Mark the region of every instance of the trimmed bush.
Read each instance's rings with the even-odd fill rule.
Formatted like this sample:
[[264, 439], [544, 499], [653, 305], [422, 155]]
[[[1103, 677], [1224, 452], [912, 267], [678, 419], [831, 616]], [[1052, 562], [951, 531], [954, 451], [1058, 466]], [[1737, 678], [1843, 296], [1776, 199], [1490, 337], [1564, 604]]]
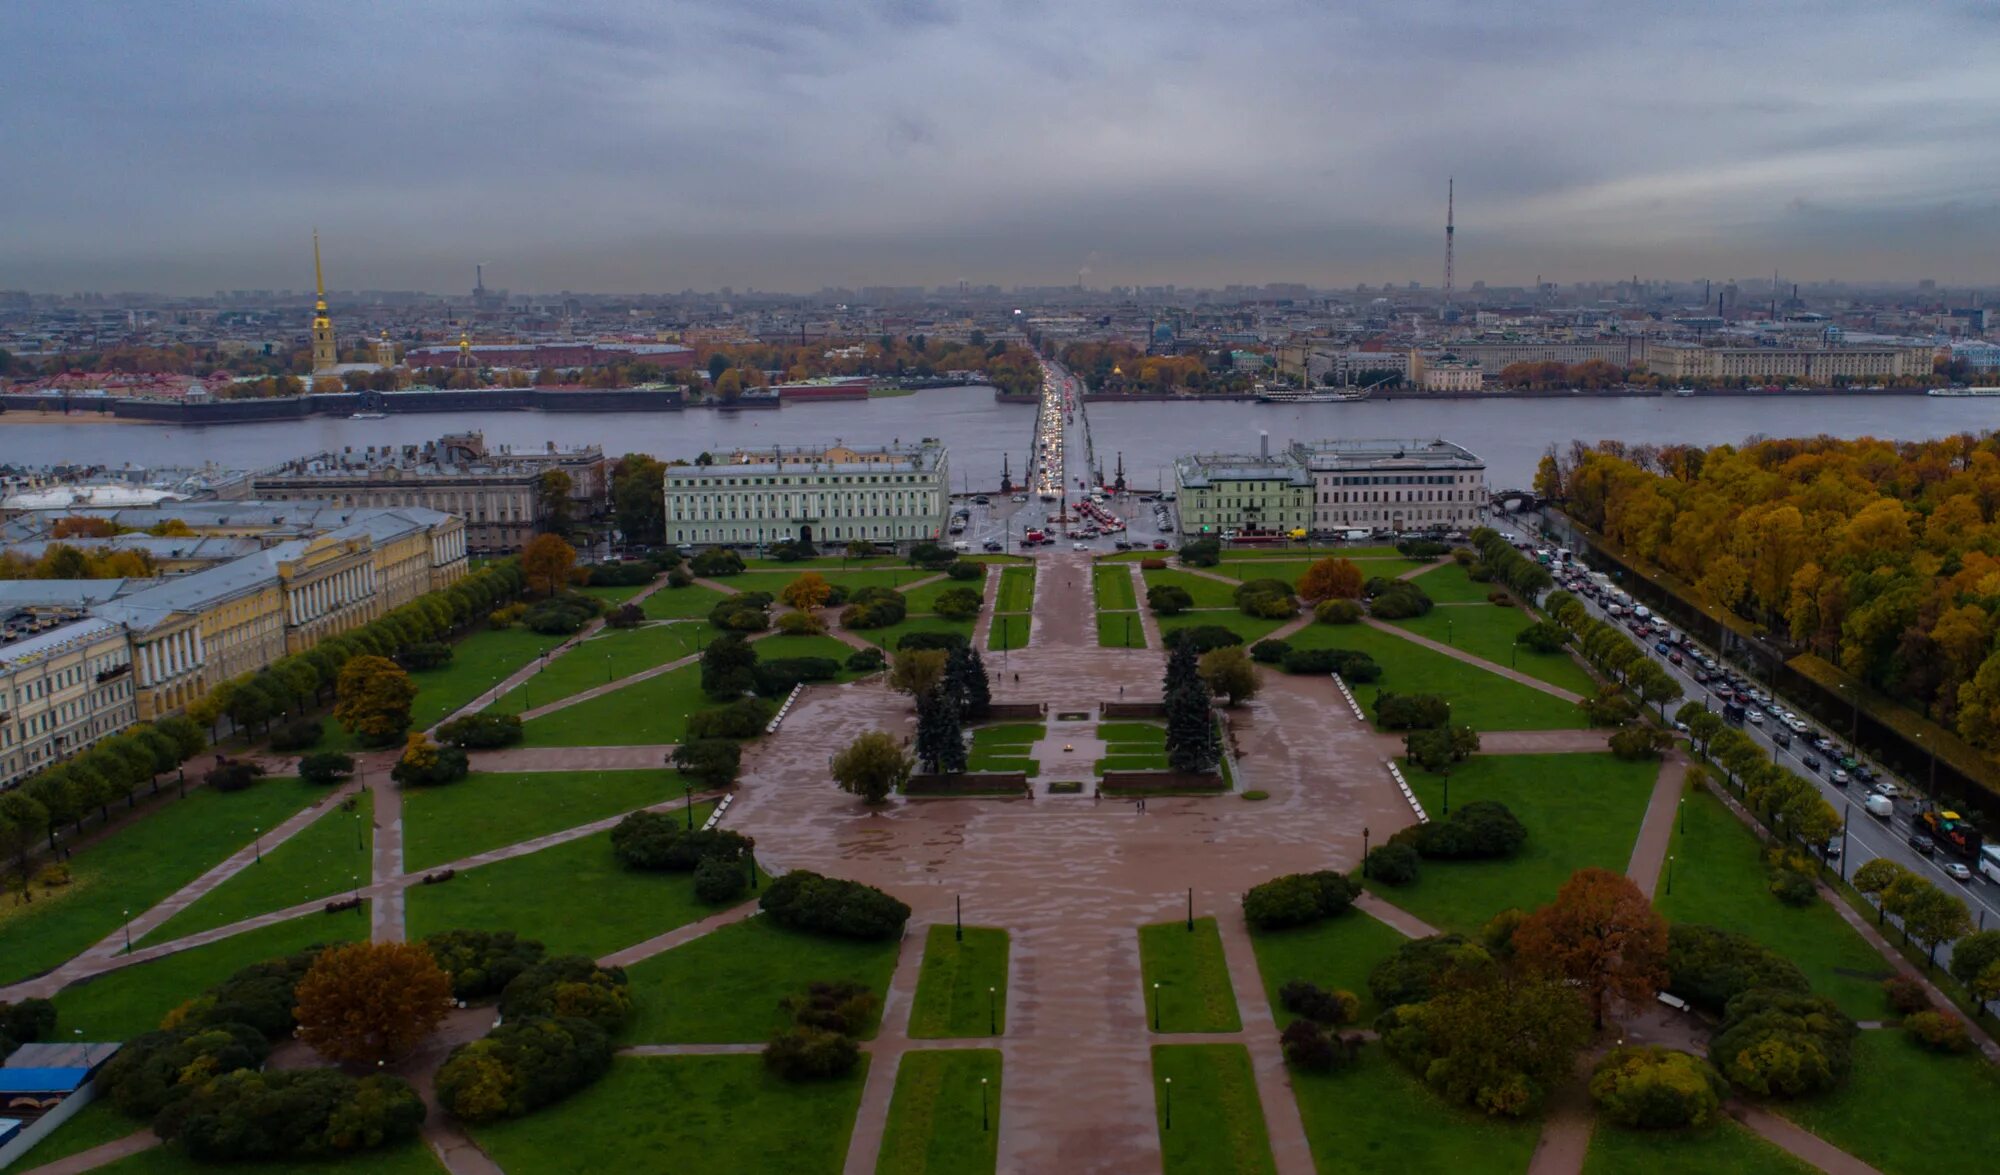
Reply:
[[1450, 722], [1450, 705], [1442, 696], [1431, 694], [1399, 694], [1386, 690], [1379, 691], [1374, 701], [1376, 722], [1383, 730], [1407, 730], [1446, 727]]
[[1359, 1035], [1345, 1038], [1330, 1032], [1318, 1022], [1307, 1018], [1293, 1021], [1280, 1035], [1282, 1053], [1289, 1066], [1306, 1071], [1326, 1072], [1350, 1063], [1358, 1056], [1360, 1039]]
[[886, 656], [880, 648], [870, 648], [863, 650], [858, 650], [847, 657], [845, 664], [848, 671], [860, 673], [869, 673], [881, 671], [886, 664]]
[[827, 626], [817, 615], [807, 612], [793, 611], [780, 616], [776, 622], [778, 631], [785, 636], [805, 636], [824, 635]]
[[952, 579], [958, 581], [970, 581], [982, 578], [985, 573], [984, 564], [972, 560], [960, 559], [953, 562], [947, 569], [946, 574]]
[[1340, 990], [1328, 991], [1306, 981], [1292, 980], [1281, 986], [1279, 994], [1281, 1004], [1286, 1010], [1328, 1026], [1351, 1024], [1359, 1017], [1360, 1000], [1353, 993]]
[[332, 786], [349, 777], [355, 772], [356, 764], [352, 756], [342, 752], [322, 751], [301, 756], [297, 769], [300, 777], [305, 783], [322, 786]]
[[531, 1016], [499, 1025], [484, 1038], [456, 1047], [435, 1075], [439, 1104], [458, 1118], [475, 1123], [518, 1117], [557, 1101], [601, 1078], [609, 1070], [615, 1050], [606, 1031], [584, 1018]]
[[273, 750], [286, 753], [306, 750], [316, 745], [323, 738], [324, 730], [322, 722], [316, 719], [305, 719], [285, 724], [275, 729], [271, 734], [270, 745]]
[[749, 880], [746, 866], [719, 855], [711, 855], [700, 860], [693, 871], [693, 889], [698, 900], [714, 905], [736, 900], [748, 891]]
[[1178, 553], [1180, 560], [1184, 565], [1194, 567], [1214, 567], [1220, 562], [1222, 548], [1219, 540], [1214, 538], [1202, 538], [1185, 542], [1180, 548]]
[[126, 1042], [106, 1064], [96, 1078], [98, 1089], [124, 1116], [149, 1120], [172, 1101], [181, 1098], [212, 1075], [259, 1067], [269, 1052], [269, 1042], [257, 1028], [240, 1022], [209, 1025], [192, 1025], [144, 1033]]
[[733, 550], [725, 548], [710, 548], [697, 553], [689, 562], [689, 569], [695, 577], [712, 578], [734, 575], [744, 571], [745, 565], [740, 555]]
[[764, 698], [742, 698], [721, 706], [697, 711], [687, 717], [686, 738], [690, 740], [714, 738], [747, 739], [761, 735], [776, 711], [776, 706]]
[[780, 1008], [788, 1013], [796, 1026], [814, 1028], [855, 1037], [871, 1023], [880, 1002], [866, 986], [850, 982], [812, 981], [804, 993], [787, 996], [780, 1001]]
[[441, 742], [463, 749], [493, 749], [519, 743], [523, 737], [522, 723], [517, 714], [477, 713], [455, 719], [440, 726], [437, 731], [437, 737]]
[[741, 872], [755, 847], [754, 838], [726, 829], [689, 829], [678, 814], [642, 811], [629, 814], [612, 829], [611, 840], [614, 855], [625, 867], [645, 871], [692, 872], [705, 860], [719, 857]]
[[1667, 990], [1698, 1010], [1720, 1016], [1732, 1000], [1745, 992], [1760, 989], [1807, 994], [1811, 985], [1796, 964], [1745, 935], [1705, 925], [1676, 923], [1669, 926]]
[[1336, 648], [1293, 649], [1280, 658], [1280, 667], [1285, 673], [1319, 675], [1338, 673], [1352, 684], [1371, 683], [1380, 679], [1382, 672], [1380, 665], [1368, 654], [1360, 651]]
[[1894, 1013], [1905, 1017], [1934, 1009], [1934, 1004], [1924, 985], [1916, 979], [1901, 974], [1883, 980], [1882, 986], [1887, 1003]]
[[1352, 624], [1360, 622], [1364, 614], [1361, 604], [1355, 600], [1338, 598], [1323, 601], [1314, 608], [1316, 622], [1328, 624]]
[[439, 641], [424, 641], [406, 646], [397, 653], [396, 660], [404, 669], [414, 672], [434, 669], [449, 663], [454, 655], [451, 646]]
[[1504, 804], [1490, 800], [1474, 800], [1456, 807], [1449, 817], [1417, 826], [1414, 847], [1419, 855], [1433, 859], [1488, 859], [1509, 857], [1518, 851], [1528, 837], [1526, 829]]
[[207, 772], [204, 777], [204, 783], [220, 792], [235, 792], [247, 789], [266, 773], [265, 769], [259, 764], [245, 760], [225, 760]]
[[379, 1148], [415, 1136], [427, 1112], [421, 1099], [403, 1079], [375, 1073], [358, 1080], [333, 1068], [256, 1071], [241, 1068], [192, 1087], [188, 1095], [172, 1102], [154, 1119], [153, 1128], [161, 1137], [177, 1141], [189, 1157], [206, 1162], [283, 1159], [345, 1154]]
[[948, 589], [938, 594], [933, 606], [935, 614], [950, 619], [968, 619], [977, 615], [981, 610], [983, 603], [980, 593], [972, 588], [957, 587]]
[[1793, 1098], [1828, 1092], [1844, 1080], [1851, 1065], [1851, 1045], [1858, 1029], [1831, 999], [1783, 991], [1751, 990], [1731, 999], [1725, 1010], [1722, 1025], [1710, 1042], [1710, 1059], [1734, 1087], [1759, 1097]]
[[1198, 625], [1179, 629], [1166, 633], [1163, 638], [1163, 645], [1170, 651], [1184, 646], [1191, 646], [1198, 656], [1214, 649], [1242, 643], [1242, 637], [1230, 629], [1216, 625]]
[[1966, 1052], [1973, 1046], [1964, 1021], [1948, 1012], [1929, 1010], [1915, 1013], [1905, 1018], [1902, 1025], [1911, 1040], [1929, 1051], [1952, 1054]]
[[1146, 594], [1147, 607], [1157, 615], [1170, 616], [1181, 614], [1193, 606], [1192, 595], [1185, 589], [1175, 584], [1157, 584], [1148, 587]]
[[503, 1019], [510, 1021], [532, 1016], [572, 1017], [587, 1020], [608, 1032], [616, 1028], [630, 1015], [632, 1000], [625, 971], [617, 967], [602, 967], [586, 956], [559, 956], [541, 960], [520, 973], [504, 987], [499, 1006]]
[[1417, 879], [1419, 858], [1417, 851], [1408, 844], [1391, 842], [1371, 849], [1366, 857], [1365, 876], [1391, 886], [1408, 885]]
[[422, 942], [451, 980], [454, 998], [469, 1001], [496, 995], [521, 974], [544, 959], [545, 949], [540, 941], [519, 938], [513, 931], [454, 930], [428, 936]]
[[1249, 649], [1249, 654], [1254, 661], [1263, 664], [1278, 664], [1291, 650], [1291, 646], [1286, 641], [1265, 639], [1257, 642]]
[[1393, 1008], [1400, 1005], [1421, 1003], [1430, 999], [1443, 975], [1464, 961], [1486, 959], [1484, 951], [1457, 934], [1444, 934], [1414, 940], [1399, 945], [1392, 954], [1371, 967], [1367, 981], [1370, 992], [1383, 1008]]
[[832, 936], [868, 940], [900, 937], [911, 911], [909, 906], [879, 889], [856, 882], [825, 877], [807, 870], [792, 870], [765, 888], [758, 905], [777, 923], [788, 928]]
[[842, 1034], [818, 1029], [799, 1027], [780, 1033], [773, 1037], [762, 1054], [765, 1066], [782, 1079], [797, 1082], [832, 1079], [846, 1075], [858, 1064], [860, 1053], [855, 1041]]
[[768, 698], [784, 697], [797, 685], [802, 683], [831, 681], [838, 678], [841, 663], [830, 658], [813, 657], [760, 660], [753, 669], [754, 688], [758, 694]]
[[897, 640], [897, 652], [904, 652], [926, 650], [940, 650], [948, 652], [970, 647], [965, 634], [954, 632], [937, 632], [917, 631], [902, 634]]
[[1400, 619], [1424, 615], [1431, 610], [1433, 603], [1426, 593], [1412, 581], [1377, 577], [1367, 581], [1363, 590], [1370, 614], [1379, 619]]
[[1658, 1046], [1631, 1046], [1614, 1049], [1597, 1064], [1588, 1087], [1594, 1102], [1610, 1121], [1631, 1129], [1657, 1129], [1706, 1128], [1717, 1122], [1726, 1087], [1719, 1073], [1706, 1062], [1690, 1054]]
[[1253, 927], [1266, 930], [1303, 925], [1345, 913], [1361, 890], [1357, 884], [1338, 871], [1320, 871], [1279, 876], [1253, 887], [1242, 896], [1242, 903], [1246, 919]]

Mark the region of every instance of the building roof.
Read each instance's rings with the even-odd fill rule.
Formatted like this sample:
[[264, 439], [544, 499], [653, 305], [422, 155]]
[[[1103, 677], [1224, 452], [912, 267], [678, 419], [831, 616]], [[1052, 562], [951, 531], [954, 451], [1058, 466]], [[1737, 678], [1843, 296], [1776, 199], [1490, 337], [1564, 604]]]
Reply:
[[1484, 461], [1463, 447], [1440, 438], [1353, 439], [1349, 438], [1299, 442], [1292, 447], [1312, 470], [1383, 468], [1433, 468], [1447, 464], [1470, 470], [1484, 468]]
[[20, 491], [6, 496], [0, 503], [0, 508], [16, 510], [43, 510], [79, 507], [114, 507], [151, 504], [159, 501], [184, 499], [185, 495], [157, 488], [119, 484], [85, 484], [81, 485], [58, 485]]
[[1215, 482], [1284, 480], [1296, 487], [1310, 486], [1310, 479], [1304, 467], [1291, 457], [1280, 455], [1267, 457], [1251, 454], [1196, 454], [1176, 460], [1176, 481], [1185, 488], [1205, 488]]
[[65, 653], [117, 632], [119, 625], [100, 616], [78, 620], [0, 647], [0, 669], [10, 671]]
[[224, 564], [185, 575], [155, 580], [130, 582], [150, 585], [93, 609], [97, 617], [122, 623], [136, 631], [147, 631], [173, 619], [177, 615], [202, 611], [218, 602], [269, 586], [278, 580], [278, 561], [296, 557], [305, 550], [306, 540], [292, 540]]
[[0, 1094], [65, 1093], [75, 1090], [90, 1076], [90, 1070], [82, 1067], [48, 1068], [19, 1068], [11, 1066], [0, 1067]]
[[22, 1044], [5, 1061], [6, 1068], [67, 1068], [94, 1067], [106, 1061], [123, 1046], [117, 1042], [97, 1042], [65, 1041]]
[[26, 608], [71, 608], [82, 609], [114, 599], [129, 584], [151, 584], [152, 580], [103, 579], [95, 580], [26, 580], [0, 580], [0, 610]]
[[220, 561], [237, 558], [257, 552], [261, 546], [256, 539], [225, 536], [158, 537], [144, 534], [127, 534], [101, 538], [67, 538], [59, 540], [42, 539], [10, 543], [8, 550], [30, 559], [39, 559], [50, 546], [63, 545], [86, 551], [142, 551], [159, 561], [211, 560]]

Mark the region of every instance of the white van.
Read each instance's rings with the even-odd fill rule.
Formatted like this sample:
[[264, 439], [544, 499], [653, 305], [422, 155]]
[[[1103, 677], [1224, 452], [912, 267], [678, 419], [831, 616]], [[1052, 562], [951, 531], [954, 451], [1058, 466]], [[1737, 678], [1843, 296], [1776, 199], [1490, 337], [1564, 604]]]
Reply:
[[1886, 822], [1893, 818], [1894, 808], [1893, 802], [1889, 797], [1880, 795], [1868, 795], [1864, 801], [1866, 810], [1869, 815]]
[[1345, 541], [1352, 542], [1368, 541], [1372, 536], [1368, 530], [1351, 529], [1345, 531], [1342, 536]]
[[971, 549], [970, 543], [965, 541], [956, 541], [951, 544], [954, 551], [960, 553], [968, 553]]

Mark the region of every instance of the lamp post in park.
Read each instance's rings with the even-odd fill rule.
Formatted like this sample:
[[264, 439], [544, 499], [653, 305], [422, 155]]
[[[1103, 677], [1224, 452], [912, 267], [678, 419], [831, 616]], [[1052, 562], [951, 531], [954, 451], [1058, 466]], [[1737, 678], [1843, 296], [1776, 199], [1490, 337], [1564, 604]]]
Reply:
[[1157, 1033], [1160, 1029], [1160, 983], [1156, 982], [1152, 985], [1153, 1007], [1153, 1028]]
[[982, 1109], [982, 1132], [990, 1131], [990, 1119], [988, 1109], [988, 1098], [987, 1094], [988, 1078], [982, 1077], [980, 1081], [980, 1089]]
[[1171, 1130], [1171, 1104], [1172, 1078], [1167, 1076], [1164, 1080], [1164, 1126], [1165, 1130]]
[[997, 988], [989, 985], [989, 1035], [997, 1035]]

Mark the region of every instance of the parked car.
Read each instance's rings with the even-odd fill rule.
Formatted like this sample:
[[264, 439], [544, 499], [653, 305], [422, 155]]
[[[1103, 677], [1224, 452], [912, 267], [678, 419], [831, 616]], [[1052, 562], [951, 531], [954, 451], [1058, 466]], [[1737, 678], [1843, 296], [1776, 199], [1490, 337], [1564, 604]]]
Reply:
[[1872, 789], [1873, 794], [1891, 799], [1897, 798], [1901, 793], [1899, 786], [1892, 780], [1884, 780], [1876, 783]]
[[1747, 715], [1748, 721], [1755, 725], [1763, 726], [1765, 719], [1764, 714], [1758, 710], [1748, 710]]
[[1936, 847], [1931, 837], [1923, 833], [1912, 833], [1908, 838], [1908, 846], [1919, 854], [1927, 857], [1933, 855]]
[[1155, 539], [1151, 545], [1153, 550], [1166, 550], [1170, 547], [1167, 541]]
[[1831, 782], [1837, 786], [1845, 787], [1850, 781], [1850, 774], [1844, 769], [1836, 768], [1830, 773], [1829, 778]]
[[1821, 766], [1820, 760], [1812, 754], [1807, 754], [1802, 757], [1802, 764], [1808, 771], [1816, 773], [1820, 770]]
[[982, 545], [983, 549], [990, 553], [1004, 551], [1004, 544], [998, 540], [987, 540]]
[[1955, 862], [1949, 862], [1942, 866], [1943, 870], [1956, 881], [1967, 884], [1971, 883], [1973, 879], [1973, 873], [1964, 863]]

